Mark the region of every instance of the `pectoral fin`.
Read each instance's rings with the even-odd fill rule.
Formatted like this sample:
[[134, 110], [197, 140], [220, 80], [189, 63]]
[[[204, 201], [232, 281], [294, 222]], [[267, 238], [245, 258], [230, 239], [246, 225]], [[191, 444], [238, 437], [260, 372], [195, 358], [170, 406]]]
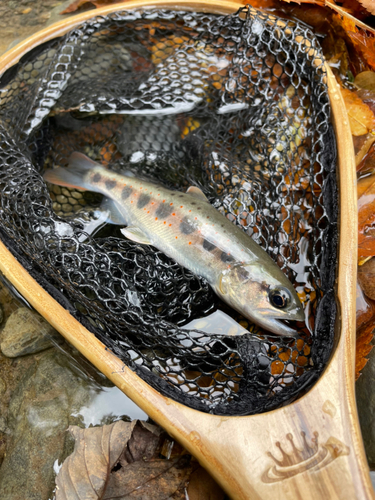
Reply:
[[142, 231], [142, 230], [137, 227], [133, 226], [129, 226], [121, 230], [121, 233], [126, 237], [132, 241], [142, 244], [145, 244], [152, 245], [152, 243], [147, 235], [145, 235]]
[[187, 193], [201, 200], [201, 201], [205, 201], [208, 202], [208, 200], [204, 193], [203, 193], [201, 189], [195, 186], [190, 186], [187, 191]]
[[107, 222], [111, 224], [122, 225], [126, 225], [126, 222], [118, 207], [114, 200], [107, 198], [105, 198], [100, 207], [100, 208], [102, 212], [107, 214]]

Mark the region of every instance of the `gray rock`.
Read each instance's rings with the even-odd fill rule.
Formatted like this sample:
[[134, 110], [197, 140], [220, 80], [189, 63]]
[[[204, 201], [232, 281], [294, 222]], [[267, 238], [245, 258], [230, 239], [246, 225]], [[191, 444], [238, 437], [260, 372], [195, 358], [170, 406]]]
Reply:
[[35, 356], [35, 361], [23, 375], [11, 398], [6, 422], [1, 422], [9, 438], [5, 457], [0, 468], [0, 500], [47, 500], [51, 498], [55, 483], [54, 464], [61, 463], [73, 448], [73, 443], [66, 430], [70, 424], [80, 424], [80, 418], [73, 415], [78, 414], [82, 406], [88, 405], [94, 394], [96, 385], [76, 373], [66, 362], [65, 356], [57, 349], [51, 349]]
[[0, 349], [5, 356], [10, 357], [16, 357], [39, 352], [54, 345], [53, 341], [60, 343], [63, 339], [58, 332], [45, 320], [37, 313], [25, 307], [20, 307], [10, 315], [5, 325], [0, 337]]
[[375, 390], [375, 349], [373, 349], [369, 355], [369, 360], [364, 368], [360, 377], [356, 383], [356, 396], [359, 418], [367, 458], [371, 469], [375, 470]]

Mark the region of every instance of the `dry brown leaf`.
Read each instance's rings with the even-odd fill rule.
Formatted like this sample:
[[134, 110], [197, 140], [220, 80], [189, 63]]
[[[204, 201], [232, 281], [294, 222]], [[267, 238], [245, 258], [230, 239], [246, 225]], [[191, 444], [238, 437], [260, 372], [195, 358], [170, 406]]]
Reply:
[[187, 496], [189, 500], [224, 500], [225, 496], [223, 491], [208, 473], [206, 470], [201, 467], [199, 467], [196, 471], [192, 473], [189, 483], [187, 491]]
[[375, 72], [373, 71], [366, 71], [359, 73], [356, 77], [354, 81], [355, 85], [356, 85], [361, 88], [367, 90], [374, 92], [375, 90]]
[[375, 15], [375, 4], [374, 0], [358, 0], [366, 9], [370, 13]]
[[74, 12], [83, 7], [100, 7], [117, 3], [121, 3], [121, 0], [75, 0], [63, 11], [59, 14], [66, 14]]
[[358, 268], [358, 281], [365, 295], [371, 299], [375, 301], [375, 259], [372, 258]]
[[375, 118], [374, 114], [367, 104], [366, 104], [353, 92], [345, 88], [341, 88], [341, 93], [343, 97], [348, 115], [352, 135], [357, 136], [365, 135], [366, 134], [375, 128]]
[[[56, 479], [56, 500], [141, 500], [148, 498], [155, 500], [185, 500], [185, 492], [192, 473], [200, 469], [199, 465], [183, 448], [175, 447], [177, 453], [173, 453], [170, 459], [159, 459], [165, 447], [164, 433], [161, 428], [147, 423], [138, 421], [128, 422], [118, 421], [111, 425], [86, 429], [75, 427], [68, 428], [76, 440], [74, 451], [64, 462]], [[201, 500], [211, 500], [224, 498], [224, 493], [211, 477], [206, 473], [201, 473], [209, 487], [208, 491], [203, 485], [197, 488], [201, 495], [195, 498]], [[173, 439], [167, 438], [168, 444], [173, 443]]]
[[369, 343], [373, 340], [375, 324], [371, 321], [365, 325], [357, 332], [356, 351], [355, 374], [355, 379], [357, 380], [361, 373], [360, 373], [366, 364], [368, 360], [367, 356], [371, 351], [374, 346]]
[[375, 301], [373, 301], [367, 297], [365, 295], [359, 283], [357, 281], [356, 296], [356, 327], [357, 331], [365, 324], [371, 321], [374, 323], [375, 317]]
[[364, 257], [375, 256], [375, 175], [374, 173], [366, 179], [360, 179], [359, 183], [360, 195], [358, 199], [358, 253], [360, 262], [365, 262]]
[[[353, 17], [343, 17], [339, 15], [333, 16], [334, 24], [339, 27], [342, 27], [356, 52], [358, 57], [361, 57], [367, 67], [362, 69], [375, 69], [375, 30], [362, 23], [358, 23]], [[357, 28], [359, 24], [361, 29]]]
[[375, 29], [362, 22], [357, 16], [360, 14], [357, 9], [353, 8], [355, 3], [349, 6], [352, 8], [344, 8], [328, 0], [326, 0], [326, 5], [332, 9], [339, 14], [343, 18], [343, 22], [350, 26], [354, 26], [354, 31], [357, 31], [356, 26], [363, 29], [375, 34]]
[[109, 473], [119, 459], [124, 449], [124, 445], [130, 438], [136, 421], [129, 424], [122, 421], [118, 421], [111, 425], [84, 429], [70, 425], [69, 430], [75, 440], [74, 452], [64, 462], [56, 478], [56, 500], [97, 500], [103, 497]]

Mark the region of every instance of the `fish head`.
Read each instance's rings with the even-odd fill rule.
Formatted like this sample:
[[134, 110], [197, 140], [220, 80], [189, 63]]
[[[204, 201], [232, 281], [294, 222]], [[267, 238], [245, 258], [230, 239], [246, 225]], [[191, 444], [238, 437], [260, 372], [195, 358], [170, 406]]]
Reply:
[[295, 336], [299, 333], [283, 321], [305, 321], [304, 311], [299, 298], [293, 286], [276, 264], [268, 267], [257, 263], [250, 264], [238, 264], [221, 273], [218, 284], [215, 288], [216, 293], [226, 302], [248, 319], [257, 324], [266, 330], [280, 336]]

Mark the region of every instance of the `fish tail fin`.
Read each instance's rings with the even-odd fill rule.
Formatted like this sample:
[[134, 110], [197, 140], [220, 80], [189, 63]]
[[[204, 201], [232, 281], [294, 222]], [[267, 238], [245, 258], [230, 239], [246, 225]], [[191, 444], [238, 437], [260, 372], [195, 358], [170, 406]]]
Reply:
[[97, 191], [97, 189], [88, 182], [86, 178], [87, 173], [94, 168], [101, 167], [98, 164], [83, 154], [75, 152], [71, 156], [69, 162], [69, 166], [66, 168], [59, 167], [55, 169], [47, 170], [44, 174], [44, 179], [50, 183], [73, 188], [84, 190]]

